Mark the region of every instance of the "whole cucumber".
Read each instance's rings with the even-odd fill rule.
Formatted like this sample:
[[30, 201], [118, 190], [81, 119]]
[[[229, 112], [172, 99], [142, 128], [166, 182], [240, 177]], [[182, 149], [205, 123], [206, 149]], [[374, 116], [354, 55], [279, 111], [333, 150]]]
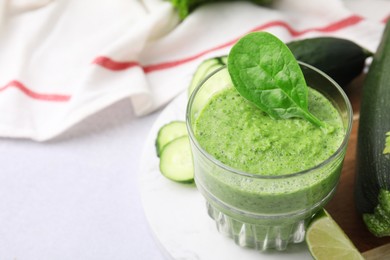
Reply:
[[372, 56], [372, 53], [353, 42], [347, 39], [332, 37], [317, 37], [315, 38], [311, 38], [289, 42], [287, 45], [294, 55], [297, 60], [307, 63], [323, 71], [338, 83], [343, 89], [355, 78], [361, 74], [364, 68], [366, 59], [367, 57]]
[[360, 113], [357, 146], [356, 169], [355, 196], [356, 208], [363, 215], [363, 219], [366, 225], [371, 232], [378, 237], [385, 236], [390, 236], [390, 148], [390, 72], [390, 20], [388, 20], [381, 42], [376, 52], [363, 84]]

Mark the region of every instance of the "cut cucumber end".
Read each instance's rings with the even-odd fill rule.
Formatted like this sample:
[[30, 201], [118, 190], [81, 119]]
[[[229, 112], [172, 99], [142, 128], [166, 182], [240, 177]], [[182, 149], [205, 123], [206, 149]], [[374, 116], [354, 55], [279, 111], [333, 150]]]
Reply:
[[363, 214], [363, 218], [364, 222], [371, 233], [378, 237], [390, 236], [390, 191], [384, 189], [380, 189], [378, 197], [378, 204], [375, 208], [373, 214]]

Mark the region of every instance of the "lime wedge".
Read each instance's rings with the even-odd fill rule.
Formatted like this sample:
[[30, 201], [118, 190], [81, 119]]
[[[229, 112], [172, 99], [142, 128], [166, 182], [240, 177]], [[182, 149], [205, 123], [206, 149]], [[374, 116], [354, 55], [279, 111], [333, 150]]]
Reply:
[[363, 257], [354, 245], [343, 231], [327, 212], [323, 208], [314, 218], [309, 225], [306, 234], [306, 241], [311, 254], [316, 259], [320, 260], [324, 259], [328, 260], [333, 259], [341, 259], [345, 260], [354, 259], [364, 259]]

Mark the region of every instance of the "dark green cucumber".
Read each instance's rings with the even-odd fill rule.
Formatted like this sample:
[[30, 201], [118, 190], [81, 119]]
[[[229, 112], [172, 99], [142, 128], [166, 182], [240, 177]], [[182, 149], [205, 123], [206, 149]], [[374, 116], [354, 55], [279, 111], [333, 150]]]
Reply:
[[338, 83], [341, 87], [345, 88], [351, 81], [362, 73], [365, 66], [366, 58], [372, 55], [372, 53], [349, 40], [341, 38], [331, 37], [318, 37], [314, 38], [311, 38], [289, 42], [287, 45], [294, 55], [297, 60], [307, 63], [323, 71]]
[[384, 31], [381, 42], [375, 54], [363, 85], [362, 99], [361, 103], [359, 125], [357, 147], [357, 155], [355, 191], [355, 203], [358, 210], [363, 216], [363, 218], [369, 230], [376, 236], [390, 236], [390, 154], [388, 140], [390, 129], [390, 24], [390, 19]]

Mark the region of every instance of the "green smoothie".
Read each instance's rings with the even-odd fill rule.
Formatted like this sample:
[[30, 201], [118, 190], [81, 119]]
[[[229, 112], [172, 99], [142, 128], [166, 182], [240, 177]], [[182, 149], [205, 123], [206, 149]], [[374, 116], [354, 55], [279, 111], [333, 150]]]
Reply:
[[287, 46], [278, 38], [268, 32], [253, 32], [244, 36], [234, 45], [229, 53], [227, 66], [210, 74], [192, 94], [187, 107], [187, 124], [193, 156], [194, 176], [197, 188], [206, 199], [209, 216], [214, 219], [219, 232], [233, 238], [236, 244], [263, 250], [270, 248], [284, 250], [289, 243], [299, 243], [304, 240], [305, 228], [314, 214], [326, 204], [335, 192], [340, 175], [352, 122], [352, 111], [348, 98], [339, 86], [330, 78], [314, 67], [297, 61]]
[[271, 118], [241, 96], [234, 87], [228, 87], [215, 94], [202, 109], [193, 125], [194, 134], [201, 147], [208, 153], [217, 160], [228, 166], [244, 173], [252, 175], [251, 178], [243, 178], [240, 174], [232, 175], [216, 169], [203, 174], [199, 174], [200, 182], [204, 185], [203, 189], [211, 191], [214, 195], [229, 206], [243, 210], [249, 214], [298, 214], [307, 208], [311, 208], [333, 190], [337, 183], [342, 163], [342, 158], [329, 166], [325, 166], [307, 174], [295, 174], [314, 167], [326, 160], [339, 149], [345, 135], [345, 130], [339, 113], [329, 100], [317, 91], [309, 88], [309, 111], [328, 125], [326, 130], [300, 118], [293, 118], [285, 120], [276, 120]]

